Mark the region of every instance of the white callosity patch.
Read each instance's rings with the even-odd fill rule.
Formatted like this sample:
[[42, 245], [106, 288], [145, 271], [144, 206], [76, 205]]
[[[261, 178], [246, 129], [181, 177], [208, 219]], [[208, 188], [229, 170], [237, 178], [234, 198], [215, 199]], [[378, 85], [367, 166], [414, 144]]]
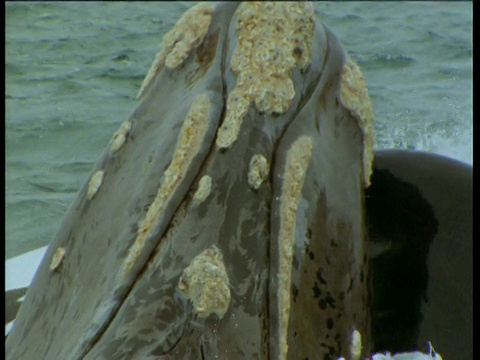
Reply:
[[166, 170], [163, 176], [163, 181], [152, 204], [150, 205], [145, 218], [139, 225], [139, 231], [134, 243], [130, 248], [128, 255], [124, 262], [120, 277], [121, 280], [129, 272], [142, 250], [148, 236], [157, 223], [163, 212], [178, 186], [183, 179], [192, 161], [199, 151], [203, 142], [208, 129], [208, 121], [210, 117], [211, 103], [209, 96], [206, 94], [201, 94], [195, 98], [194, 102], [181, 128], [171, 163]]
[[58, 247], [54, 253], [51, 260], [50, 269], [51, 271], [58, 272], [62, 264], [65, 257], [66, 252], [64, 248], [62, 247]]
[[188, 56], [191, 51], [202, 43], [204, 38], [208, 31], [211, 21], [214, 7], [208, 4], [200, 3], [187, 10], [171, 30], [164, 35], [160, 51], [157, 54], [142, 84], [137, 97], [139, 100], [144, 94], [145, 90], [152, 80], [155, 75], [162, 69], [164, 65], [169, 69], [176, 69]]
[[280, 228], [279, 251], [278, 295], [279, 322], [279, 337], [280, 359], [287, 359], [288, 347], [287, 336], [290, 310], [291, 276], [293, 255], [293, 251], [295, 240], [295, 230], [298, 206], [304, 181], [306, 176], [312, 152], [312, 138], [306, 136], [302, 136], [296, 140], [288, 151], [283, 178], [282, 191], [280, 199]]
[[340, 92], [341, 100], [343, 104], [351, 113], [355, 118], [363, 134], [363, 182], [366, 188], [370, 185], [370, 177], [372, 173], [374, 146], [374, 129], [372, 105], [369, 97], [364, 78], [357, 64], [349, 58], [343, 68]]
[[124, 121], [121, 125], [120, 127], [115, 133], [112, 140], [111, 148], [110, 148], [113, 153], [114, 153], [121, 149], [121, 148], [125, 142], [128, 135], [131, 129], [131, 123], [128, 121]]
[[285, 113], [289, 108], [295, 95], [294, 85], [291, 77], [294, 66], [304, 69], [309, 65], [311, 59], [314, 25], [314, 14], [313, 7], [310, 3], [282, 2], [277, 3], [267, 2], [242, 2], [236, 12], [237, 19], [236, 32], [238, 39], [238, 44], [235, 49], [230, 64], [232, 72], [238, 77], [235, 87], [230, 93], [227, 100], [227, 111], [222, 125], [219, 129], [216, 142], [217, 148], [229, 148], [237, 138], [244, 117], [250, 107], [250, 103], [254, 101], [258, 110], [269, 115]]
[[351, 359], [354, 360], [359, 360], [361, 355], [362, 347], [362, 342], [361, 335], [359, 331], [355, 329], [352, 333], [351, 339], [350, 350]]
[[192, 303], [195, 312], [200, 318], [205, 318], [214, 313], [220, 318], [224, 316], [230, 304], [231, 296], [228, 277], [220, 250], [215, 246], [207, 249], [195, 257], [188, 267], [184, 271], [179, 281], [178, 287]]
[[222, 124], [218, 131], [216, 141], [216, 146], [219, 148], [228, 148], [236, 139], [239, 133], [241, 124], [245, 115], [248, 111], [250, 104], [250, 97], [239, 89], [234, 89], [227, 98], [227, 111]]
[[263, 155], [259, 154], [255, 154], [251, 159], [249, 165], [248, 180], [249, 184], [253, 189], [257, 190], [266, 179], [269, 173], [269, 164], [267, 159]]
[[195, 192], [193, 196], [193, 203], [195, 204], [199, 204], [203, 202], [209, 195], [211, 191], [212, 182], [212, 178], [210, 176], [206, 175], [200, 179], [197, 189]]
[[90, 200], [95, 196], [99, 189], [102, 184], [104, 176], [104, 172], [105, 171], [99, 170], [92, 176], [89, 182], [87, 193], [87, 197], [89, 201]]

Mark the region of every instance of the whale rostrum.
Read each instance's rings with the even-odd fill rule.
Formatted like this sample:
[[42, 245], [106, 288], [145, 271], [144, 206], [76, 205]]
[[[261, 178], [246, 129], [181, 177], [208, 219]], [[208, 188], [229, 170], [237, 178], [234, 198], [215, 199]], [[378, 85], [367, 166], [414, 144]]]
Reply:
[[130, 359], [161, 358], [184, 359], [358, 359], [370, 356], [374, 348], [372, 329], [370, 254], [367, 230], [365, 190], [370, 186], [373, 169], [373, 114], [363, 75], [333, 32], [316, 18], [312, 4], [307, 2], [201, 3], [189, 9], [163, 38], [162, 45], [137, 95], [138, 105], [114, 135], [66, 215], [33, 280], [6, 341], [6, 359]]

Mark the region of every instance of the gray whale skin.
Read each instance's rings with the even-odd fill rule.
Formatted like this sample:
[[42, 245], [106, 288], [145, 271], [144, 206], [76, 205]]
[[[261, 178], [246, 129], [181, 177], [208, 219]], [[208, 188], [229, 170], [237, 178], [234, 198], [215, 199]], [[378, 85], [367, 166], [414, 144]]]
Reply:
[[140, 90], [138, 106], [116, 132], [65, 217], [33, 279], [6, 341], [6, 359], [307, 359], [365, 358], [375, 351], [405, 351], [421, 348], [429, 339], [445, 358], [468, 359], [472, 348], [471, 167], [435, 155], [400, 151], [373, 151], [373, 119], [371, 105], [362, 74], [334, 34], [316, 18], [311, 3], [200, 3], [187, 11], [165, 38]]

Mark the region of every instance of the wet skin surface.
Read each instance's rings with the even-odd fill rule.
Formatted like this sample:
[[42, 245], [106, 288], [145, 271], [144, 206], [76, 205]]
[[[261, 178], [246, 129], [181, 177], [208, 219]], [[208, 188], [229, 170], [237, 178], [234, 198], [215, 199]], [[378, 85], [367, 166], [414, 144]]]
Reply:
[[373, 130], [370, 104], [361, 74], [333, 33], [316, 19], [309, 4], [228, 4], [202, 5], [190, 9], [164, 37], [163, 46], [146, 77], [139, 95], [139, 105], [117, 131], [66, 216], [31, 285], [6, 344], [7, 358], [84, 358], [88, 359], [137, 358], [168, 355], [174, 358], [212, 358], [230, 355], [234, 358], [277, 359], [357, 357], [361, 348], [365, 356], [370, 353], [369, 269], [364, 190], [370, 183]]

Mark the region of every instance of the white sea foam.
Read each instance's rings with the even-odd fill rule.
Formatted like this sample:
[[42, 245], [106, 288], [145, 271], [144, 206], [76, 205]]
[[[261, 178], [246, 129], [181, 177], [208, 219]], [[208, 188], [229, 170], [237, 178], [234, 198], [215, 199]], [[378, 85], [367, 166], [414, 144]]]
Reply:
[[437, 134], [433, 134], [431, 138], [431, 144], [429, 149], [425, 149], [428, 151], [440, 154], [446, 156], [451, 157], [469, 164], [473, 165], [473, 138], [471, 130], [469, 131], [458, 135], [458, 137], [450, 138], [443, 137]]
[[[437, 353], [430, 342], [428, 342], [428, 354], [425, 354], [418, 351], [414, 352], [409, 352], [392, 354], [388, 352], [383, 354], [377, 353], [379, 354], [374, 354], [371, 358], [371, 360], [443, 360], [440, 354]], [[343, 357], [336, 360], [346, 360]], [[368, 360], [370, 359], [365, 359]]]

